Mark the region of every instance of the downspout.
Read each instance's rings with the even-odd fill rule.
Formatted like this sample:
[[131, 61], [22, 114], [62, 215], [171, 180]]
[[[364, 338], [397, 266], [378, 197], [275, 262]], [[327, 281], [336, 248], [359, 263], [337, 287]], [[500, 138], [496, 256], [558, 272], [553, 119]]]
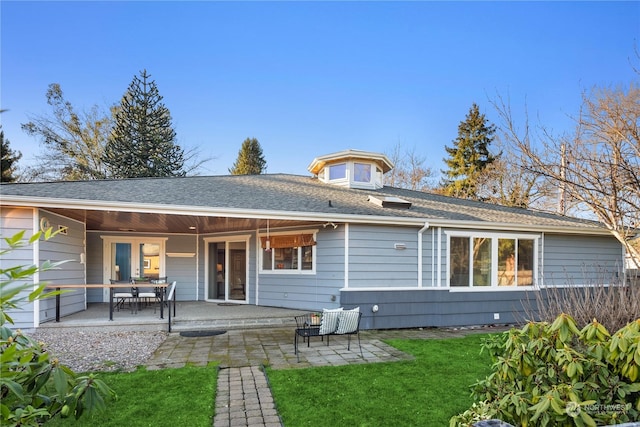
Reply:
[[437, 287], [442, 287], [442, 227], [438, 227], [437, 239]]
[[[36, 271], [32, 277], [33, 290], [38, 289], [36, 284], [40, 283], [40, 274], [39, 270], [40, 264], [39, 257], [40, 259], [40, 243], [41, 239], [38, 239], [33, 242], [32, 249], [32, 256], [33, 264], [38, 267], [38, 271]], [[33, 311], [33, 325], [35, 329], [40, 326], [40, 303], [39, 299], [35, 299], [32, 303]], [[38, 232], [40, 220], [40, 211], [34, 208], [32, 215], [33, 220], [32, 225], [32, 235]]]
[[[196, 285], [196, 301], [199, 301], [199, 266], [200, 254], [199, 241], [200, 241], [198, 232], [196, 232], [195, 239], [196, 252], [195, 269], [196, 281], [195, 279]], [[166, 274], [166, 267], [167, 269], [166, 262], [166, 255], [165, 258], [165, 276]], [[165, 244], [165, 255], [166, 253], [166, 242]], [[206, 289], [204, 294], [206, 297]], [[205, 283], [204, 286], [208, 286]], [[204, 301], [204, 295], [203, 298]], [[170, 307], [169, 310], [170, 312]]]
[[344, 275], [344, 288], [349, 288], [349, 223], [345, 223], [344, 234], [344, 270], [345, 268]]
[[[258, 306], [259, 304], [259, 289], [260, 267], [260, 259], [262, 248], [261, 249], [260, 231], [259, 224], [256, 230], [256, 245], [255, 256], [256, 260], [255, 265], [255, 305]], [[247, 296], [249, 294], [247, 288]], [[250, 304], [250, 301], [247, 303]]]
[[423, 274], [423, 234], [429, 227], [429, 223], [425, 222], [424, 226], [418, 231], [418, 284], [418, 288], [422, 288]]
[[541, 254], [539, 257], [541, 266], [538, 268], [539, 272], [537, 273], [541, 276], [538, 279], [538, 288], [546, 286], [545, 285], [544, 280], [545, 256], [546, 252], [545, 251], [545, 233], [542, 233], [541, 244], [542, 248], [541, 249]]

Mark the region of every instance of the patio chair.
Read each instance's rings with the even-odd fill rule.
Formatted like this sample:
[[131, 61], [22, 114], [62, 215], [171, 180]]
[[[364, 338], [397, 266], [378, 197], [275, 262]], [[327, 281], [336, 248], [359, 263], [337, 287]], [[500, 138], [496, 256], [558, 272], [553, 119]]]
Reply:
[[147, 306], [153, 301], [158, 300], [159, 302], [159, 297], [157, 293], [157, 288], [150, 286], [139, 286], [142, 284], [147, 284], [151, 285], [154, 284], [154, 280], [148, 279], [132, 279], [132, 284], [137, 285], [134, 287], [135, 295], [139, 304], [146, 302]]
[[331, 335], [347, 335], [347, 349], [350, 350], [351, 339], [351, 335], [357, 335], [361, 356], [364, 358], [361, 345], [359, 331], [360, 321], [363, 314], [358, 307], [348, 310], [342, 308], [334, 309], [324, 309], [322, 313], [311, 313], [299, 316], [294, 316], [296, 323], [296, 328], [294, 336], [294, 352], [299, 362], [299, 337], [302, 337], [303, 342], [307, 341], [307, 347], [309, 347], [311, 337], [320, 336], [324, 342], [324, 336], [328, 337], [325, 345], [329, 346], [329, 340]]
[[[112, 294], [115, 307], [120, 312], [120, 308], [124, 306], [125, 302], [128, 302], [133, 314], [135, 300], [135, 296], [134, 292], [132, 288], [127, 291], [120, 288], [116, 288]], [[109, 279], [111, 284], [123, 284], [130, 283], [127, 281], [118, 281], [113, 279]]]

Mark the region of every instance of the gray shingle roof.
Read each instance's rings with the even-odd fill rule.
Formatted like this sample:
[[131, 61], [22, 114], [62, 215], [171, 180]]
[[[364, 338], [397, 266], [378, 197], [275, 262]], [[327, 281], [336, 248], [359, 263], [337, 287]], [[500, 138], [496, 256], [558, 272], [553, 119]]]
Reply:
[[[241, 176], [201, 176], [177, 178], [153, 178], [35, 183], [1, 184], [0, 189], [0, 200], [16, 196], [95, 202], [137, 203], [141, 205], [176, 207], [192, 207], [217, 209], [240, 209], [256, 211], [280, 211], [294, 214], [306, 212], [342, 216], [349, 215], [422, 219], [442, 223], [471, 222], [488, 223], [512, 224], [520, 226], [529, 225], [535, 228], [577, 228], [601, 232], [604, 228], [596, 222], [517, 208], [512, 208], [442, 196], [428, 193], [390, 187], [379, 190], [350, 189], [326, 184], [312, 177], [282, 174], [266, 174]], [[398, 197], [413, 203], [410, 209], [383, 208], [368, 201], [368, 195]]]

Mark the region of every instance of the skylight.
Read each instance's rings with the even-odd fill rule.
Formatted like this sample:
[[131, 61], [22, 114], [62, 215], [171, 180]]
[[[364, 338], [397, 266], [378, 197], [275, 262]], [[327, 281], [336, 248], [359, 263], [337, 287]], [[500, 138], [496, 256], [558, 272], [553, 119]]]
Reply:
[[382, 198], [374, 196], [369, 196], [368, 201], [384, 208], [397, 208], [408, 209], [411, 207], [412, 203], [403, 199], [397, 197], [389, 196], [382, 197]]

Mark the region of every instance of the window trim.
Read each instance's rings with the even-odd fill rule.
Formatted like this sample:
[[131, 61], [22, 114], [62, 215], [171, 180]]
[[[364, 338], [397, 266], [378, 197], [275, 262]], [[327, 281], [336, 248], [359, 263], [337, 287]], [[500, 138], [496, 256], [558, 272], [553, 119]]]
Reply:
[[[108, 283], [112, 276], [111, 266], [112, 248], [112, 244], [121, 243], [129, 244], [138, 248], [140, 244], [150, 243], [159, 245], [159, 277], [167, 276], [166, 271], [167, 267], [166, 262], [166, 244], [169, 238], [162, 236], [147, 236], [135, 234], [131, 235], [102, 235], [98, 235], [102, 241], [103, 255], [102, 253], [103, 273], [103, 283]], [[109, 301], [109, 289], [104, 287], [102, 296], [104, 301]], [[138, 260], [139, 254], [133, 256]]]
[[[347, 181], [349, 178], [349, 164], [346, 162], [341, 162], [339, 163], [331, 164], [327, 166], [327, 178], [329, 182]], [[344, 176], [332, 178], [332, 169], [337, 167], [341, 165], [344, 169]]]
[[[351, 188], [368, 189], [377, 189], [383, 187], [383, 174], [382, 169], [377, 162], [358, 158], [357, 159], [350, 158], [342, 159], [334, 163], [332, 162], [326, 163], [317, 174], [318, 179], [329, 184]], [[369, 180], [360, 180], [356, 179], [356, 165], [362, 165], [369, 168]], [[331, 170], [336, 167], [344, 167], [345, 171], [344, 177], [331, 177]]]
[[[542, 234], [509, 233], [477, 231], [445, 230], [447, 246], [446, 261], [446, 283], [445, 287], [454, 292], [485, 291], [502, 291], [529, 290], [538, 288], [538, 281], [540, 260], [539, 247]], [[473, 239], [478, 238], [487, 238], [491, 239], [491, 284], [488, 286], [473, 286], [473, 274], [469, 274], [469, 284], [466, 286], [451, 286], [451, 237], [461, 237], [470, 239], [470, 268], [473, 261], [472, 253], [473, 249]], [[533, 285], [514, 286], [499, 286], [498, 273], [498, 241], [501, 239], [528, 240], [533, 240], [533, 254], [532, 279]]]
[[[302, 262], [298, 262], [298, 269], [277, 269], [273, 268], [270, 270], [263, 269], [263, 256], [265, 251], [261, 246], [261, 238], [267, 236], [267, 232], [259, 232], [257, 240], [258, 256], [256, 257], [258, 262], [258, 273], [261, 274], [272, 275], [276, 274], [295, 275], [315, 275], [316, 273], [317, 254], [316, 245], [311, 245], [312, 251], [312, 268], [309, 270], [302, 270]], [[317, 243], [317, 237], [318, 229], [308, 229], [304, 230], [297, 230], [274, 232], [270, 232], [268, 236], [276, 236], [298, 234], [312, 234], [314, 239]], [[302, 246], [298, 246], [298, 259], [301, 259]], [[275, 260], [272, 259], [272, 268], [275, 264]]]
[[[363, 162], [353, 161], [353, 182], [357, 184], [370, 184], [372, 181], [375, 169], [374, 165], [370, 162]], [[356, 169], [358, 165], [368, 167], [368, 174], [369, 176], [367, 180], [359, 180], [357, 174]]]
[[[203, 237], [204, 247], [204, 261], [205, 265], [204, 272], [204, 278], [205, 288], [203, 291], [203, 298], [207, 301], [226, 301], [241, 304], [246, 304], [250, 301], [251, 277], [250, 262], [251, 234], [230, 234], [220, 236], [219, 235]], [[245, 245], [246, 257], [246, 271], [245, 300], [228, 299], [224, 300], [211, 298], [208, 294], [207, 288], [211, 275], [218, 273], [210, 271], [209, 264], [209, 243], [224, 243], [225, 249], [225, 264], [223, 268], [225, 272], [229, 271], [229, 252], [231, 248], [228, 246], [232, 243], [242, 243]], [[226, 272], [225, 275], [225, 287], [229, 286], [229, 282]]]

